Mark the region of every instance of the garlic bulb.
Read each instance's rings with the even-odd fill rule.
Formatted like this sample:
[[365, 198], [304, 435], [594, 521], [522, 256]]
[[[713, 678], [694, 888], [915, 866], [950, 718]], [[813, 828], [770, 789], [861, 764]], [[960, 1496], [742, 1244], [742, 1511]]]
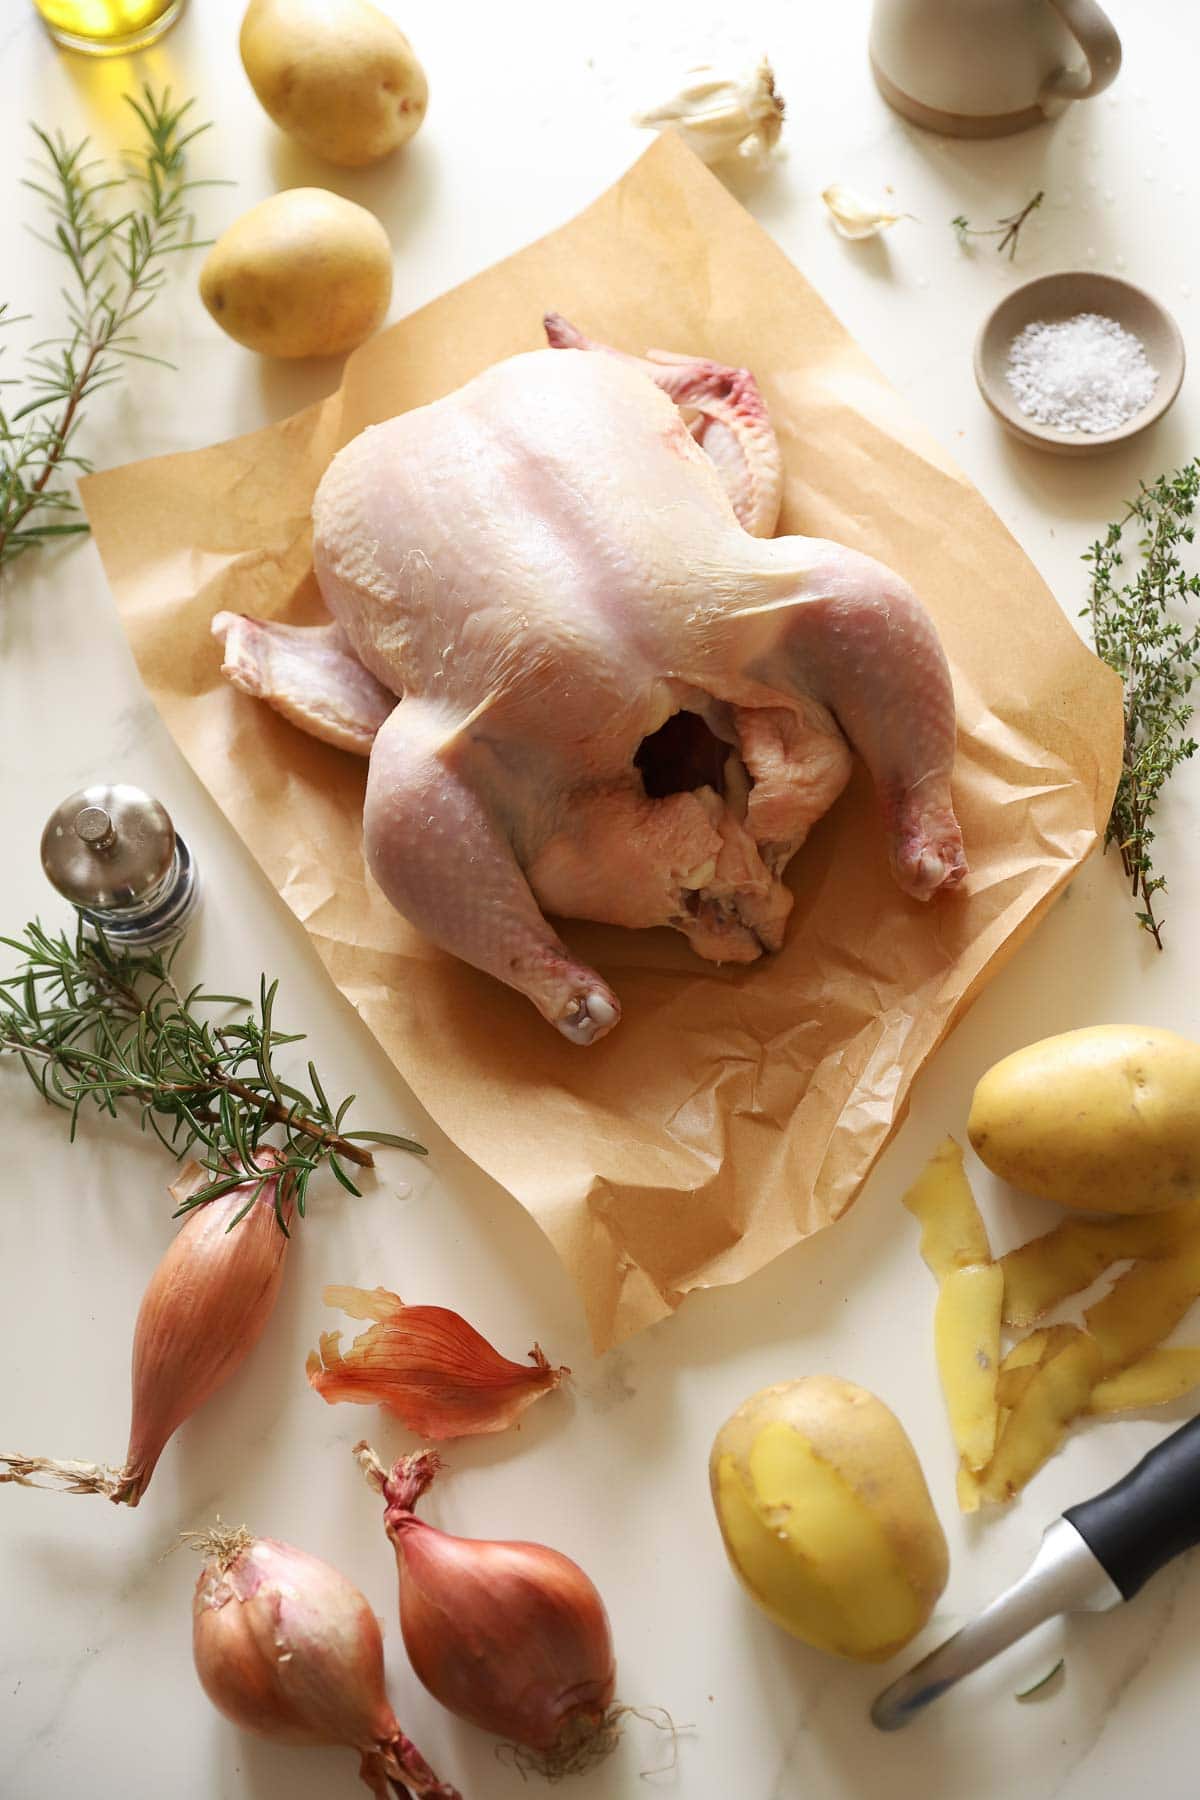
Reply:
[[633, 116], [635, 126], [672, 130], [708, 165], [736, 158], [762, 158], [779, 140], [786, 104], [776, 90], [771, 65], [764, 57], [753, 71], [739, 76], [723, 75], [710, 65], [698, 65], [686, 71], [680, 90], [671, 100]]
[[839, 184], [832, 184], [823, 191], [821, 197], [839, 234], [848, 239], [863, 239], [874, 236], [907, 215], [887, 212], [874, 207], [859, 195]]

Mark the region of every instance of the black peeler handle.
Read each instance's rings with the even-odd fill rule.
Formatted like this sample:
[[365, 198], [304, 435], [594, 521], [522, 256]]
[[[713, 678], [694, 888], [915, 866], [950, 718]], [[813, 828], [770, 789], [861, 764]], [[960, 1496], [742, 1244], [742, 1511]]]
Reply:
[[1080, 1534], [1126, 1599], [1131, 1598], [1155, 1572], [1186, 1550], [1200, 1543], [1200, 1416], [1181, 1427], [1150, 1452], [1116, 1484], [1092, 1498], [1066, 1510], [1063, 1515]]

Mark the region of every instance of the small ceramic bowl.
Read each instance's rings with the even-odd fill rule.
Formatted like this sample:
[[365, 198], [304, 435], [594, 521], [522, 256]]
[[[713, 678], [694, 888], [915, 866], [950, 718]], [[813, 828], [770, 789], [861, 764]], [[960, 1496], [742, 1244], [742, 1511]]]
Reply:
[[[1144, 430], [1167, 411], [1179, 391], [1185, 368], [1184, 340], [1170, 314], [1144, 290], [1117, 278], [1087, 271], [1069, 271], [1034, 279], [1011, 292], [986, 319], [976, 342], [974, 364], [977, 383], [987, 404], [1013, 434], [1026, 443], [1063, 455], [1086, 455], [1106, 450]], [[1030, 323], [1066, 320], [1082, 312], [1095, 312], [1114, 320], [1141, 341], [1148, 360], [1159, 376], [1151, 400], [1120, 427], [1100, 433], [1061, 430], [1033, 419], [1020, 410], [1005, 373], [1011, 341]]]

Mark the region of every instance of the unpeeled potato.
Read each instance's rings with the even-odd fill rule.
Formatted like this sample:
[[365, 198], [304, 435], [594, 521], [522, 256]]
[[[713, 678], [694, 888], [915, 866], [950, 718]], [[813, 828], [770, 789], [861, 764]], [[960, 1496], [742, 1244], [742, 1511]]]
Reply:
[[357, 346], [376, 330], [386, 315], [392, 288], [391, 244], [378, 220], [363, 208], [322, 188], [299, 188], [276, 194], [243, 214], [213, 245], [200, 272], [200, 292], [205, 305], [218, 324], [239, 343], [268, 356], [291, 358], [340, 354]]
[[1170, 1031], [1144, 1026], [1108, 1025], [1073, 1031], [1038, 1042], [1002, 1060], [984, 1075], [974, 1092], [967, 1133], [979, 1157], [993, 1172], [1030, 1193], [1070, 1207], [1100, 1212], [1133, 1214], [1155, 1212], [1191, 1200], [1200, 1188], [1200, 1046]]
[[427, 80], [408, 40], [391, 19], [366, 0], [249, 0], [239, 39], [242, 61], [257, 98], [277, 125], [317, 155], [340, 166], [355, 167], [375, 162], [409, 140], [423, 121], [428, 101]]
[[857, 1661], [878, 1662], [896, 1653], [926, 1622], [948, 1578], [948, 1549], [915, 1452], [899, 1421], [879, 1399], [856, 1385], [832, 1376], [811, 1376], [772, 1386], [751, 1397], [719, 1430], [710, 1456], [710, 1480], [720, 1529], [732, 1567], [755, 1601], [784, 1629], [816, 1647]]

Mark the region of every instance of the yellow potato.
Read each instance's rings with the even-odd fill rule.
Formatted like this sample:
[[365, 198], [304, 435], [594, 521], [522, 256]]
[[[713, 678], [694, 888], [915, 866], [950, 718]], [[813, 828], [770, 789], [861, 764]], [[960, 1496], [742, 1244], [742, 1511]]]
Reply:
[[718, 1431], [709, 1461], [714, 1504], [730, 1564], [757, 1603], [783, 1628], [817, 1648], [860, 1661], [882, 1661], [898, 1650], [925, 1624], [948, 1577], [948, 1551], [916, 1454], [899, 1421], [881, 1401], [860, 1387], [832, 1376], [810, 1376], [769, 1388], [751, 1397]]
[[1113, 1024], [1074, 1031], [1038, 1042], [1002, 1060], [984, 1075], [974, 1092], [967, 1135], [980, 1158], [997, 1174], [1028, 1192], [1083, 1210], [1132, 1214], [1159, 1211], [1193, 1198], [1200, 1187], [1200, 1046], [1164, 1029]]
[[1180, 1397], [1200, 1383], [1200, 1348], [1179, 1346], [1153, 1350], [1123, 1369], [1103, 1377], [1093, 1388], [1089, 1410], [1095, 1414], [1161, 1405]]
[[962, 1150], [954, 1138], [947, 1135], [901, 1202], [922, 1223], [921, 1254], [939, 1283], [951, 1270], [992, 1261], [986, 1230], [965, 1175]]
[[242, 62], [258, 100], [277, 125], [317, 155], [342, 166], [361, 166], [380, 159], [412, 138], [425, 116], [429, 93], [425, 75], [406, 37], [387, 16], [365, 0], [249, 0], [239, 39]]
[[1102, 1363], [1099, 1346], [1085, 1333], [1075, 1329], [1068, 1340], [1038, 1368], [1006, 1420], [990, 1464], [978, 1474], [964, 1468], [960, 1473], [959, 1498], [964, 1511], [972, 1511], [980, 1503], [1002, 1503], [1013, 1498], [1059, 1446], [1071, 1421], [1086, 1409]]
[[978, 1470], [988, 1462], [995, 1448], [997, 1428], [997, 1379], [1000, 1360], [1000, 1320], [1004, 1275], [996, 1263], [950, 1270], [941, 1284], [935, 1309], [934, 1330], [935, 1353], [955, 1444], [967, 1467]]
[[384, 321], [391, 295], [392, 265], [390, 244], [381, 224], [366, 210], [324, 189], [302, 188], [278, 193], [246, 212], [214, 243], [199, 274], [203, 304], [219, 325], [240, 344], [266, 355], [287, 358], [341, 354], [363, 342]]
[[1105, 1219], [1068, 1220], [999, 1258], [1005, 1276], [1004, 1323], [1010, 1326], [1029, 1325], [1061, 1301], [1091, 1285], [1114, 1262], [1128, 1258], [1156, 1259], [1171, 1254], [1190, 1234], [1200, 1229], [1200, 1206], [1196, 1201], [1163, 1212]]
[[1116, 1281], [1107, 1294], [1084, 1313], [1088, 1327], [1100, 1349], [1106, 1374], [1129, 1365], [1159, 1344], [1177, 1325], [1200, 1295], [1200, 1237], [1187, 1241], [1174, 1256], [1159, 1261], [1136, 1264]]

